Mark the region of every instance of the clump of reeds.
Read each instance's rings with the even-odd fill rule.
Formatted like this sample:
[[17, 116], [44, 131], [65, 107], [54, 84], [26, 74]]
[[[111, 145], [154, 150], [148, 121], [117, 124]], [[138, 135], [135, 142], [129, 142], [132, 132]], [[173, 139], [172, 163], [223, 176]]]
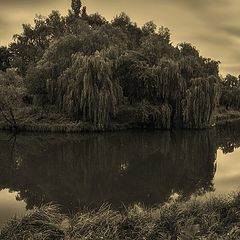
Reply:
[[64, 230], [61, 225], [65, 217], [64, 215], [60, 214], [60, 210], [58, 206], [50, 204], [48, 204], [39, 208], [35, 208], [27, 212], [27, 213], [24, 217], [20, 219], [14, 218], [7, 222], [3, 227], [1, 231], [0, 238], [2, 240], [36, 240], [40, 239], [53, 240], [58, 240], [63, 239], [65, 235]]
[[118, 240], [139, 239], [151, 240], [160, 239], [164, 240], [171, 239], [177, 240], [206, 239], [240, 239], [240, 192], [227, 197], [218, 197], [210, 198], [206, 201], [192, 200], [185, 202], [174, 201], [155, 208], [147, 208], [135, 205], [122, 212], [112, 210], [109, 205], [105, 205], [97, 210], [84, 210], [71, 217], [61, 214], [59, 208], [53, 205], [47, 205], [29, 212], [21, 219], [11, 219], [3, 228], [0, 235], [0, 239], [6, 240], [11, 239], [38, 239], [61, 239], [65, 240], [90, 239]]

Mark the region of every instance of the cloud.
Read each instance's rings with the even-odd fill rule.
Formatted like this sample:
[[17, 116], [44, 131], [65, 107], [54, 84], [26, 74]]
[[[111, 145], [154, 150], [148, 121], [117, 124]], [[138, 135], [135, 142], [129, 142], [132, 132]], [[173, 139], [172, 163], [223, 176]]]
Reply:
[[[239, 10], [240, 6], [240, 2], [237, 0], [216, 0], [212, 1], [206, 0], [197, 1], [193, 0], [170, 0], [171, 4], [173, 2], [180, 7], [183, 6], [193, 13], [197, 19], [202, 23], [197, 25], [194, 24], [192, 29], [189, 30], [191, 35], [192, 40], [197, 46], [204, 54], [222, 62], [222, 64], [220, 68], [222, 73], [225, 74], [228, 72], [238, 75], [240, 72], [240, 25], [239, 27], [240, 17]], [[190, 18], [189, 21], [193, 21]]]
[[21, 33], [22, 29], [22, 23], [28, 23], [33, 24], [33, 20], [37, 13], [45, 16], [49, 14], [53, 9], [60, 9], [64, 14], [70, 6], [69, 0], [5, 0], [0, 0], [0, 45], [7, 45], [12, 40], [12, 36], [17, 33]]
[[188, 7], [198, 11], [200, 6], [200, 8], [208, 8], [210, 8], [208, 7], [223, 5], [228, 4], [229, 0], [213, 0], [215, 1], [203, 0], [200, 1], [196, 0], [168, 0], [169, 3], [172, 3], [180, 5], [184, 5]]
[[237, 76], [240, 74], [240, 64], [222, 64], [220, 68], [221, 68], [221, 73], [222, 71], [223, 75], [227, 75], [225, 74], [230, 73]]
[[239, 37], [240, 37], [240, 25], [238, 26], [234, 26], [228, 25], [226, 26], [227, 25], [219, 27], [219, 29], [232, 36]]
[[54, 3], [54, 2], [56, 3], [60, 1], [54, 0], [40, 0], [42, 1], [38, 0], [10, 0], [4, 1], [6, 0], [1, 0], [0, 2], [0, 6], [3, 7], [17, 7], [15, 6], [24, 7], [28, 6], [31, 7], [43, 5], [50, 3]]

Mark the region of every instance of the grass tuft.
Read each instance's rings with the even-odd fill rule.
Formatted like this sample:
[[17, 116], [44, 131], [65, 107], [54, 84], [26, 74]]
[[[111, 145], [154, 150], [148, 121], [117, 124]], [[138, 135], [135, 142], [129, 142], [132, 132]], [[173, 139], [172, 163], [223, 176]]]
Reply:
[[205, 201], [193, 199], [186, 202], [182, 202], [174, 201], [155, 208], [148, 208], [137, 205], [128, 208], [123, 212], [113, 211], [109, 205], [103, 205], [99, 210], [84, 210], [71, 217], [61, 214], [58, 206], [50, 204], [29, 211], [23, 218], [19, 219], [14, 218], [7, 222], [1, 231], [0, 240], [26, 240], [24, 239], [33, 240], [46, 240], [50, 239], [57, 240], [84, 240], [82, 239], [97, 240], [101, 239], [108, 240], [128, 240], [133, 239], [153, 240], [157, 239], [168, 240], [214, 239], [240, 239], [240, 193], [236, 193], [225, 197], [211, 197]]

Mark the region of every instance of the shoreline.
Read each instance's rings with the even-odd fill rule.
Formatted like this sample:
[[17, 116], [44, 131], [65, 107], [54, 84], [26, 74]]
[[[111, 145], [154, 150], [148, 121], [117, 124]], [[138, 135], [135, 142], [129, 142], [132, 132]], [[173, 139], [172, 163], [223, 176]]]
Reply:
[[[127, 130], [139, 129], [150, 130], [163, 130], [161, 131], [172, 130], [170, 129], [163, 129], [157, 128], [139, 127], [136, 123], [132, 122], [120, 123], [113, 122], [108, 129], [100, 128], [94, 126], [88, 122], [81, 122], [75, 123], [70, 121], [66, 121], [63, 123], [59, 123], [49, 122], [47, 118], [45, 122], [39, 122], [35, 121], [29, 122], [22, 121], [18, 126], [18, 132], [39, 132], [48, 133], [46, 132], [53, 133], [72, 133], [95, 132], [109, 132]], [[214, 116], [215, 124], [211, 127], [209, 129], [216, 126], [220, 126], [229, 123], [233, 122], [240, 121], [240, 111], [227, 111], [218, 113]], [[0, 121], [0, 130], [7, 131], [12, 131], [11, 127], [3, 121]], [[194, 130], [204, 130], [202, 129], [191, 129]], [[190, 129], [185, 129], [188, 130]]]
[[[46, 133], [85, 133], [90, 132], [88, 133], [95, 132], [112, 132], [126, 130], [140, 129], [149, 130], [159, 130], [164, 131], [168, 130], [169, 131], [173, 129], [163, 129], [143, 127], [140, 127], [133, 123], [121, 123], [123, 124], [116, 123], [112, 123], [109, 128], [105, 129], [96, 127], [87, 122], [74, 123], [73, 121], [68, 123], [20, 123], [18, 126], [18, 132], [36, 132], [41, 133], [39, 132]], [[216, 118], [215, 124], [211, 127], [208, 128], [210, 129], [215, 126], [219, 126], [230, 123], [240, 121], [240, 111], [238, 114], [229, 116], [230, 115], [217, 115]], [[11, 127], [7, 124], [3, 122], [0, 122], [0, 130], [5, 131], [12, 131]], [[194, 131], [198, 130], [200, 131], [205, 129], [180, 129], [183, 130], [194, 130]]]

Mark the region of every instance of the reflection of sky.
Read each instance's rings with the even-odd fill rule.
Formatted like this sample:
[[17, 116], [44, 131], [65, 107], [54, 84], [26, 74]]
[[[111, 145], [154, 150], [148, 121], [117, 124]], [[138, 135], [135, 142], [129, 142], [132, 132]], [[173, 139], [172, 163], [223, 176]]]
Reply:
[[228, 193], [234, 191], [235, 191], [239, 188], [240, 190], [240, 148], [238, 148], [232, 153], [227, 154], [223, 154], [221, 150], [218, 150], [217, 155], [217, 171], [215, 175], [214, 184], [217, 193]]
[[23, 215], [25, 211], [26, 204], [22, 201], [16, 201], [16, 198], [17, 194], [15, 193], [10, 193], [8, 189], [7, 189], [0, 191], [0, 225], [2, 225], [6, 220], [7, 219], [15, 216], [16, 215]]

